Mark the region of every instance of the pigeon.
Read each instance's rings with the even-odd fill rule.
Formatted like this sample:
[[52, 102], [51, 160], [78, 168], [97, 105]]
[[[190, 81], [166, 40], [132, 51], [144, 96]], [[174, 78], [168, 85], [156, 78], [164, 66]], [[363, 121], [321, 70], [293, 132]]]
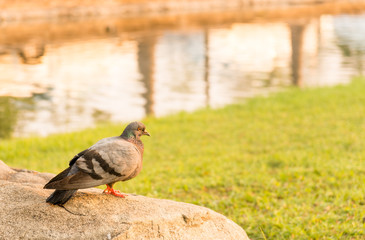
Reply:
[[113, 185], [117, 182], [130, 180], [138, 175], [142, 168], [142, 162], [144, 146], [140, 138], [142, 135], [151, 136], [145, 129], [145, 125], [140, 122], [131, 122], [124, 130], [120, 136], [104, 138], [97, 142], [87, 149], [75, 155], [69, 163], [69, 167], [50, 180], [44, 187], [46, 189], [57, 189], [47, 198], [46, 202], [56, 205], [62, 206], [75, 194], [78, 189], [88, 188], [106, 184], [106, 188], [103, 193], [110, 194], [115, 196], [124, 198], [126, 195], [117, 190], [113, 190]]

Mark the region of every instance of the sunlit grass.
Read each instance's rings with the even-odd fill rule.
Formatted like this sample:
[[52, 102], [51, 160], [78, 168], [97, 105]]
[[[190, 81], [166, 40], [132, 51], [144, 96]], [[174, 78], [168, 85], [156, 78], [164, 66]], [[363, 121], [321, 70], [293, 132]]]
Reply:
[[[192, 114], [184, 113], [158, 119], [150, 118], [143, 120], [152, 137], [144, 137], [145, 146], [144, 167], [140, 175], [131, 181], [118, 184], [117, 188], [125, 192], [135, 193], [152, 197], [173, 199], [205, 206], [225, 215], [243, 227], [252, 239], [337, 239], [365, 239], [365, 191], [365, 80], [359, 78], [350, 85], [306, 90], [294, 89], [265, 98], [254, 98], [242, 104], [229, 106], [218, 110], [202, 110]], [[44, 138], [33, 138], [2, 140], [0, 144], [0, 158], [11, 166], [56, 173], [66, 167], [70, 159], [76, 154], [101, 138], [120, 134], [125, 125], [107, 124], [96, 128], [69, 134], [59, 134]]]

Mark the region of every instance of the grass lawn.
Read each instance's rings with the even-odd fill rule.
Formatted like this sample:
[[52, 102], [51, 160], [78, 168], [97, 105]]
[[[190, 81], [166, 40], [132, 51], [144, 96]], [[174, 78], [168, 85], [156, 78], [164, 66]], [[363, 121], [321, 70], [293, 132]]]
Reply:
[[[365, 239], [365, 79], [357, 79], [351, 85], [304, 90], [293, 89], [267, 97], [260, 97], [249, 100], [243, 104], [233, 105], [217, 110], [201, 110], [191, 114], [186, 113], [160, 118], [148, 118], [143, 121], [152, 137], [144, 137], [145, 146], [144, 167], [140, 175], [129, 182], [120, 183], [116, 186], [124, 192], [193, 203], [208, 207], [227, 216], [245, 229], [251, 239]], [[72, 157], [101, 138], [120, 134], [125, 125], [105, 124], [96, 128], [68, 134], [58, 134], [43, 138], [38, 137], [0, 140], [0, 158], [10, 166], [56, 173], [65, 168]]]

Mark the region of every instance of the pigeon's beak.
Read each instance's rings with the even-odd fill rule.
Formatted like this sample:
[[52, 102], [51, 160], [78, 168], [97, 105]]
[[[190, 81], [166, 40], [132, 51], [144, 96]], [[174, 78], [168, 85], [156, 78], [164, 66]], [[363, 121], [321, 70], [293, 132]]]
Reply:
[[144, 135], [150, 136], [150, 134], [146, 131], [145, 131], [141, 134]]

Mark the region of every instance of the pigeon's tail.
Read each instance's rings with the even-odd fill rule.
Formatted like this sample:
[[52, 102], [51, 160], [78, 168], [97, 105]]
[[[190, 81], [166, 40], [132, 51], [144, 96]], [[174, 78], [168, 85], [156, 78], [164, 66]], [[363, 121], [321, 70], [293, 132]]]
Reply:
[[78, 190], [56, 190], [47, 198], [46, 202], [56, 205], [62, 205], [66, 203], [76, 192]]

